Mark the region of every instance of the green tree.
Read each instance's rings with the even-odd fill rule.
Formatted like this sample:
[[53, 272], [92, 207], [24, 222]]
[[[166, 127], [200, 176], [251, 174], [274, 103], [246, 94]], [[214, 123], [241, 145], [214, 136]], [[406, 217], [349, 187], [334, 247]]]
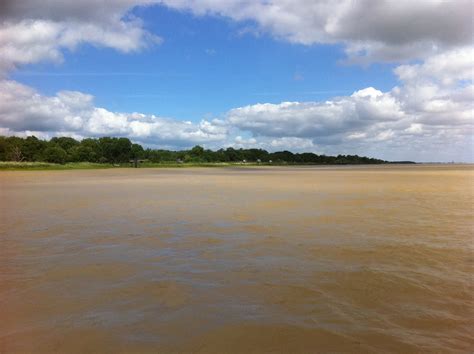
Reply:
[[202, 156], [204, 153], [204, 148], [198, 145], [196, 145], [190, 150], [190, 154], [194, 156], [195, 157], [202, 157]]
[[80, 147], [84, 149], [89, 152], [89, 156], [87, 160], [84, 161], [95, 162], [99, 162], [99, 160], [103, 157], [102, 154], [101, 148], [97, 139], [89, 138], [85, 138], [87, 139], [83, 139], [80, 143]]
[[43, 155], [43, 159], [48, 162], [54, 163], [63, 164], [66, 162], [68, 156], [65, 150], [62, 148], [58, 146], [49, 146], [44, 150]]
[[23, 141], [22, 148], [22, 153], [25, 160], [30, 161], [39, 161], [44, 151], [48, 144], [44, 141], [39, 139], [34, 136], [29, 136]]
[[74, 147], [80, 144], [78, 141], [73, 138], [69, 137], [53, 137], [50, 141], [50, 143], [55, 144], [62, 148], [63, 149], [67, 152], [73, 147]]
[[226, 160], [232, 162], [241, 161], [242, 159], [239, 153], [239, 151], [231, 147], [228, 147], [224, 152], [224, 153], [226, 156]]
[[71, 161], [78, 162], [96, 162], [97, 160], [97, 155], [94, 151], [90, 146], [84, 145], [80, 145], [72, 147], [69, 151], [69, 158]]
[[[270, 160], [274, 162], [302, 164], [379, 164], [388, 162], [382, 160], [355, 155], [341, 155], [335, 156], [317, 155], [313, 153], [300, 153], [294, 154], [289, 151], [281, 151], [270, 153], [262, 149], [235, 149], [231, 147], [214, 151], [205, 149], [198, 145], [189, 150], [176, 151], [148, 149], [144, 150], [140, 144], [132, 144], [128, 138], [119, 138], [105, 137], [97, 139], [89, 138], [84, 139], [80, 142], [70, 137], [55, 137], [48, 142], [32, 136], [26, 138], [14, 137], [0, 137], [0, 160], [8, 161], [46, 161], [60, 163], [71, 161], [82, 161], [108, 163], [128, 162], [132, 158], [145, 158], [155, 162], [174, 162], [178, 160], [188, 162], [235, 162], [245, 160], [254, 162], [259, 160], [265, 162]], [[410, 163], [408, 160], [402, 163]]]
[[128, 162], [130, 158], [131, 152], [131, 148], [132, 144], [128, 138], [116, 138], [104, 137], [99, 139], [99, 145], [101, 149], [102, 156], [106, 161], [114, 163], [124, 162]]
[[0, 161], [6, 161], [7, 159], [8, 146], [8, 142], [6, 138], [2, 136], [0, 136]]
[[138, 144], [132, 144], [131, 149], [130, 157], [133, 158], [141, 159], [144, 158], [145, 154], [145, 152], [142, 146]]

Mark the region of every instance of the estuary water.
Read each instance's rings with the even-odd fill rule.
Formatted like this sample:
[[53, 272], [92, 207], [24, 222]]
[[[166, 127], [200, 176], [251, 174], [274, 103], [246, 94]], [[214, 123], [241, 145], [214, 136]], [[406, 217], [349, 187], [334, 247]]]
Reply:
[[117, 169], [100, 170], [0, 172], [0, 353], [31, 352], [89, 353], [146, 352], [260, 353], [265, 352], [470, 352], [474, 351], [473, 227], [474, 167], [467, 165], [365, 166], [362, 167]]

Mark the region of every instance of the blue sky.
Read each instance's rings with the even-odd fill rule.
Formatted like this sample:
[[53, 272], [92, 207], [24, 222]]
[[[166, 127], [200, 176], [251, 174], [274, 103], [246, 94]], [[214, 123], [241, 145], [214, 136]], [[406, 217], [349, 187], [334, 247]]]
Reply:
[[269, 150], [311, 151], [329, 154], [357, 154], [395, 160], [440, 161], [473, 161], [473, 27], [471, 15], [465, 9], [470, 0], [453, 2], [423, 1], [381, 1], [374, 4], [366, 1], [292, 0], [219, 1], [207, 0], [86, 0], [76, 3], [52, 0], [40, 8], [34, 0], [6, 0], [0, 13], [0, 135], [35, 135], [45, 139], [60, 135], [78, 137], [125, 136], [146, 146], [179, 149], [199, 144], [212, 149], [229, 146], [263, 148]]
[[[251, 33], [241, 33], [247, 24], [236, 24], [222, 17], [209, 16], [197, 17], [188, 12], [182, 12], [159, 6], [149, 8], [138, 8], [132, 12], [143, 20], [146, 29], [163, 37], [163, 43], [138, 53], [120, 55], [112, 49], [83, 45], [71, 52], [66, 50], [64, 63], [45, 63], [29, 65], [11, 76], [16, 80], [36, 88], [45, 94], [52, 95], [61, 90], [73, 90], [90, 93], [96, 97], [96, 104], [120, 112], [140, 112], [196, 121], [208, 116], [220, 116], [233, 107], [265, 102], [326, 100], [334, 96], [349, 95], [362, 87], [374, 86], [385, 91], [395, 86], [397, 81], [392, 71], [394, 64], [374, 63], [369, 66], [345, 64], [345, 53], [339, 44], [308, 46], [283, 41], [264, 34], [257, 36]], [[184, 98], [186, 105], [181, 105]]]

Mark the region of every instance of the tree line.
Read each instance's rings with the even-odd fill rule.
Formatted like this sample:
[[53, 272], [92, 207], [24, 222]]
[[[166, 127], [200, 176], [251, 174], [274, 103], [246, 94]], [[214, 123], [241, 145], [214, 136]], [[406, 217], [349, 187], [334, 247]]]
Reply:
[[231, 147], [215, 151], [196, 146], [189, 150], [172, 151], [168, 150], [144, 148], [140, 145], [132, 142], [127, 138], [108, 137], [94, 138], [87, 138], [80, 141], [70, 137], [54, 137], [48, 141], [39, 139], [34, 136], [29, 136], [25, 138], [0, 136], [0, 161], [11, 161], [46, 162], [62, 164], [69, 162], [109, 163], [116, 164], [125, 163], [135, 159], [147, 160], [154, 163], [180, 162], [185, 163], [252, 162], [283, 164], [374, 164], [388, 163], [387, 161], [355, 155], [343, 155], [333, 156], [319, 155], [311, 152], [299, 153], [294, 153], [287, 151], [269, 152], [262, 149], [235, 149]]

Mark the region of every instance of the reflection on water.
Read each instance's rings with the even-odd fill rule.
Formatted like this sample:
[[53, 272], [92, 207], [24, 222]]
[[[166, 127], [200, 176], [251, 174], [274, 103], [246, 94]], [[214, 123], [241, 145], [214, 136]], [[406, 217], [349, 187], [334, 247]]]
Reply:
[[1, 172], [0, 177], [1, 196], [0, 257], [0, 352], [109, 352], [127, 351], [267, 352], [362, 351], [367, 352], [472, 351], [474, 344], [473, 327], [473, 168], [469, 166], [387, 166], [382, 167], [221, 169], [158, 169], [37, 172]]

